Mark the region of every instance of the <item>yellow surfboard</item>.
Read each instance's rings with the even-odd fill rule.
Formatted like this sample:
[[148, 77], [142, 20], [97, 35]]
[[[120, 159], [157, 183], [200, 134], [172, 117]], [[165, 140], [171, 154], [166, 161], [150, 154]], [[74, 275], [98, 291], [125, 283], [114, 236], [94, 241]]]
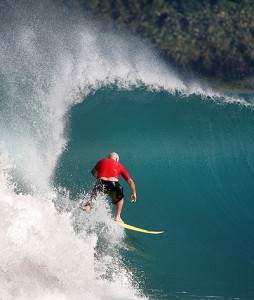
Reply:
[[115, 222], [116, 223], [122, 227], [123, 228], [124, 228], [135, 231], [143, 233], [152, 234], [160, 234], [164, 232], [165, 231], [152, 231], [140, 228], [133, 226], [123, 223]]

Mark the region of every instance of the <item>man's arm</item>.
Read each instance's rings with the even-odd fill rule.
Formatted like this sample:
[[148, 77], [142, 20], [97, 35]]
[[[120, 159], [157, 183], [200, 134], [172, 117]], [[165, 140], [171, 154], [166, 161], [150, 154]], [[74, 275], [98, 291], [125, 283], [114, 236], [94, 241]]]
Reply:
[[98, 169], [97, 171], [94, 167], [93, 170], [92, 169], [91, 173], [97, 180], [98, 173]]
[[130, 178], [127, 182], [129, 185], [131, 189], [132, 195], [131, 193], [131, 197], [130, 197], [132, 202], [136, 202], [136, 190], [134, 181]]

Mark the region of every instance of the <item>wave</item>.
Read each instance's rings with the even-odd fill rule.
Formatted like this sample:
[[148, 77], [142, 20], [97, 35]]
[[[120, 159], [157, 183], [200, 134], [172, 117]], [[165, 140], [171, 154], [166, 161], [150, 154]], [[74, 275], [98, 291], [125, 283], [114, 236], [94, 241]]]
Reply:
[[[144, 85], [151, 90], [159, 90], [163, 89], [171, 93], [179, 92], [183, 94], [202, 94], [207, 97], [217, 97], [218, 94], [208, 89], [204, 90], [197, 82], [185, 83], [151, 50], [140, 43], [132, 37], [122, 37], [114, 33], [108, 32], [98, 24], [94, 24], [89, 18], [82, 20], [73, 12], [46, 1], [42, 4], [35, 1], [7, 1], [2, 3], [1, 40], [1, 108], [2, 112], [1, 125], [4, 129], [1, 133], [1, 139], [5, 139], [8, 151], [13, 158], [22, 179], [32, 190], [48, 186], [58, 158], [67, 143], [68, 138], [65, 133], [65, 128], [68, 121], [68, 112], [72, 106], [83, 101], [84, 97], [104, 86], [115, 84], [121, 89], [131, 89], [136, 86]], [[223, 101], [245, 101], [227, 97]]]
[[[1, 277], [1, 287], [0, 294], [2, 299], [45, 299], [49, 298], [66, 299], [86, 298], [91, 299], [139, 299], [143, 297], [132, 271], [124, 265], [121, 255], [121, 249], [125, 247], [123, 232], [113, 224], [110, 210], [104, 198], [98, 199], [98, 204], [93, 213], [87, 218], [76, 209], [76, 203], [70, 201], [68, 190], [56, 190], [54, 186], [54, 177], [60, 157], [69, 144], [69, 121], [71, 109], [88, 97], [103, 88], [133, 91], [144, 86], [146, 91], [165, 91], [171, 95], [177, 95], [185, 99], [198, 94], [205, 98], [223, 102], [237, 102], [241, 105], [251, 105], [251, 101], [247, 101], [238, 97], [224, 97], [194, 81], [186, 82], [157, 56], [154, 51], [131, 36], [109, 31], [88, 16], [83, 20], [76, 12], [49, 1], [3, 1], [1, 5], [0, 66], [1, 149], [0, 154], [0, 207], [4, 217], [0, 220], [2, 253], [0, 259]], [[84, 200], [89, 195], [83, 195]]]
[[[13, 157], [20, 156], [15, 162], [25, 181], [35, 188], [47, 186], [59, 155], [66, 144], [65, 127], [66, 121], [70, 107], [82, 101], [84, 96], [103, 86], [115, 83], [123, 89], [137, 85], [141, 82], [154, 88], [165, 87], [173, 91], [184, 87], [183, 83], [169, 72], [159, 60], [155, 58], [152, 52], [143, 47], [137, 47], [137, 42], [133, 45], [121, 38], [88, 21], [81, 21], [71, 12], [50, 2], [39, 3], [35, 1], [19, 1], [11, 2], [7, 1], [2, 4], [1, 15], [2, 19], [1, 24], [1, 90], [2, 98], [1, 105], [2, 115], [1, 124], [5, 129], [2, 133], [2, 138], [9, 141], [5, 144]], [[32, 168], [35, 164], [39, 168]], [[15, 144], [19, 145], [17, 154], [17, 148]], [[12, 132], [11, 138], [8, 132]]]

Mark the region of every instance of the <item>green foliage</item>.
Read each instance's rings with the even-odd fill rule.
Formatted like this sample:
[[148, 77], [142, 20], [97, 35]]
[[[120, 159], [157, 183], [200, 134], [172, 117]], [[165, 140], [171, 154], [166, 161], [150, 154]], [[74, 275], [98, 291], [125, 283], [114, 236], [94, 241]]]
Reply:
[[185, 67], [191, 67], [195, 70], [200, 71], [206, 74], [217, 75], [237, 75], [254, 71], [254, 6], [252, 0], [201, 0], [197, 1], [189, 0], [130, 0], [126, 1], [122, 0], [97, 0], [91, 1], [79, 0], [78, 2], [86, 9], [90, 9], [96, 15], [102, 17], [107, 25], [127, 29], [151, 41], [169, 57], [179, 65]]

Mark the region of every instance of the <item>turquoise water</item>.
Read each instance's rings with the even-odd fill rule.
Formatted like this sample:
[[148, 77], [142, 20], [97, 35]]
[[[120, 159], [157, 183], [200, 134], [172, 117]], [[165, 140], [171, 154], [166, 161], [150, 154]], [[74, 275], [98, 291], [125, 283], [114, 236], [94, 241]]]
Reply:
[[73, 193], [73, 198], [83, 190], [90, 190], [94, 184], [89, 172], [97, 160], [114, 150], [120, 154], [122, 163], [127, 167], [136, 183], [138, 199], [136, 204], [130, 203], [128, 187], [123, 180], [126, 196], [123, 217], [125, 222], [146, 228], [166, 231], [163, 235], [153, 237], [127, 231], [127, 242], [135, 245], [129, 264], [145, 274], [144, 288], [147, 293], [163, 299], [170, 299], [171, 292], [175, 297], [210, 296], [253, 298], [253, 252], [254, 240], [253, 227], [254, 223], [253, 212], [253, 137], [254, 114], [252, 109], [238, 104], [223, 103], [222, 98], [215, 101], [207, 97], [174, 95], [164, 92], [149, 92], [145, 89], [136, 89], [129, 91], [122, 91], [108, 88], [100, 90], [72, 109], [70, 120], [68, 150], [64, 152], [60, 160], [57, 172], [57, 181]]
[[[254, 176], [253, 136], [254, 126], [253, 95], [223, 95], [206, 87], [197, 80], [183, 78], [159, 57], [151, 48], [125, 33], [110, 31], [88, 17], [80, 19], [80, 14], [50, 1], [2, 1], [0, 8], [0, 128], [0, 209], [2, 213], [0, 220], [0, 299], [36, 299], [98, 299], [202, 299], [212, 297], [220, 299], [254, 299], [254, 259], [253, 207]], [[87, 215], [77, 206], [88, 200], [95, 181], [90, 172], [97, 161], [112, 151], [118, 152], [121, 161], [129, 171], [137, 186], [137, 203], [131, 203], [129, 186], [122, 180], [125, 192], [125, 203], [122, 216], [126, 223], [153, 230], [164, 230], [164, 234], [156, 236], [125, 231], [113, 222], [114, 208], [106, 197], [98, 197], [91, 212]]]

